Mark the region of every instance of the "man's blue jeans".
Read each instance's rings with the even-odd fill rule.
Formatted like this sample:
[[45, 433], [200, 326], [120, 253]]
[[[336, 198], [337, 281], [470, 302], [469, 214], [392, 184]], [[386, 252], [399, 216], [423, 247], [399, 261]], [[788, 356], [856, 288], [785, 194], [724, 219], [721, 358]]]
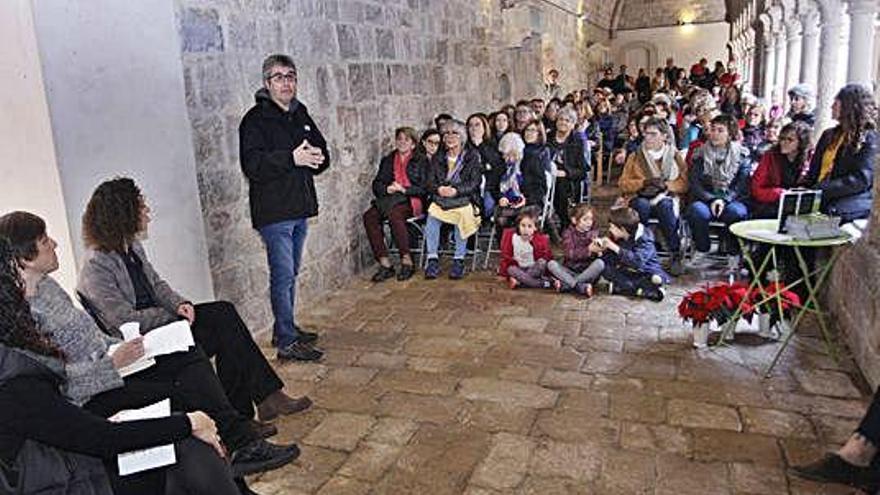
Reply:
[[300, 269], [303, 248], [308, 230], [307, 218], [272, 223], [258, 229], [266, 247], [270, 273], [270, 298], [275, 321], [273, 329], [275, 347], [282, 348], [295, 342], [299, 337], [298, 328], [295, 323], [295, 305], [296, 279]]
[[[427, 254], [427, 259], [438, 258], [438, 254], [440, 241], [442, 222], [429, 214], [426, 221], [425, 233]], [[455, 245], [454, 255], [454, 259], [464, 259], [467, 253], [467, 238], [463, 238], [460, 233], [458, 227], [453, 225]]]

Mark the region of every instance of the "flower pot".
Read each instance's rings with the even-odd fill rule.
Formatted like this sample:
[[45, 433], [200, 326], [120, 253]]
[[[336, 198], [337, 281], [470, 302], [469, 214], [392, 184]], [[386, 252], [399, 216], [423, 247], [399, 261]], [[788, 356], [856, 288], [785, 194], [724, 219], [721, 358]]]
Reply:
[[758, 318], [759, 330], [758, 335], [764, 338], [771, 338], [770, 314], [766, 313], [759, 313]]
[[698, 349], [704, 349], [708, 347], [709, 325], [707, 324], [696, 324], [693, 328], [693, 346]]

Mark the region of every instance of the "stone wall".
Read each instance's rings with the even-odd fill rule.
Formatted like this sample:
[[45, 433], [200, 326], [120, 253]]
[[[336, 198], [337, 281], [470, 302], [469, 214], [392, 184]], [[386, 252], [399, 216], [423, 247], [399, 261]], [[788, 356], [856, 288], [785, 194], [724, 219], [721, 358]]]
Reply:
[[[503, 12], [497, 0], [461, 1], [404, 0], [379, 2], [347, 0], [176, 0], [188, 111], [192, 126], [198, 180], [216, 296], [234, 301], [254, 330], [266, 328], [271, 322], [265, 254], [259, 238], [251, 228], [247, 204], [247, 186], [239, 167], [237, 128], [241, 116], [253, 103], [253, 92], [260, 87], [260, 62], [269, 53], [286, 52], [298, 62], [299, 95], [330, 143], [331, 169], [316, 180], [322, 212], [311, 224], [298, 297], [307, 304], [326, 291], [340, 286], [372, 264], [360, 217], [370, 201], [369, 185], [381, 154], [390, 149], [392, 129], [403, 124], [424, 128], [436, 112], [449, 111], [462, 117], [474, 111], [492, 110], [519, 97], [537, 93], [547, 62], [562, 67], [566, 85], [586, 80], [587, 69], [580, 59], [586, 57], [587, 48], [607, 33], [541, 2], [521, 2]], [[545, 54], [548, 36], [552, 47], [552, 57]]]
[[[875, 176], [874, 193], [875, 202], [869, 230], [862, 239], [853, 246], [845, 248], [846, 252], [839, 259], [832, 273], [825, 295], [824, 307], [832, 312], [832, 325], [842, 331], [848, 346], [866, 379], [875, 387], [880, 386], [880, 231], [877, 227], [880, 223], [880, 178]], [[880, 160], [874, 165], [876, 170]]]

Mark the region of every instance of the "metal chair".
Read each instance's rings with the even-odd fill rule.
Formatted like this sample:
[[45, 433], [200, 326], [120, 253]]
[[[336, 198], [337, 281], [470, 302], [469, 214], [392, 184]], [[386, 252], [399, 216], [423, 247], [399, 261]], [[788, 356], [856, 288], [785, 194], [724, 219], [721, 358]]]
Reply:
[[[411, 235], [414, 230], [417, 234], [417, 247], [413, 248], [412, 238], [410, 241], [411, 246], [410, 251], [411, 254], [417, 254], [419, 258], [416, 266], [423, 268], [425, 263], [425, 246], [426, 242], [424, 230], [424, 226], [427, 215], [422, 213], [422, 215], [411, 217], [406, 220], [407, 225]], [[390, 224], [387, 219], [383, 219], [382, 224], [385, 235], [385, 240], [388, 247], [389, 254], [395, 254], [399, 255], [399, 251], [392, 241], [392, 236], [390, 230]]]

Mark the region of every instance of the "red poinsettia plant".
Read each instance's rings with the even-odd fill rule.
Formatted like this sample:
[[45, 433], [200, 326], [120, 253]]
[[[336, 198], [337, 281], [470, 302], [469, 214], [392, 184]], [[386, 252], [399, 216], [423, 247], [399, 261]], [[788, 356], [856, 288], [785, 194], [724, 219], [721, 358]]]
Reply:
[[[786, 317], [792, 308], [800, 307], [800, 298], [795, 292], [786, 289], [784, 285], [778, 282], [771, 282], [763, 287], [755, 287], [750, 289], [750, 285], [742, 282], [720, 283], [713, 285], [707, 285], [702, 289], [691, 292], [684, 296], [678, 307], [679, 314], [685, 322], [690, 321], [694, 326], [706, 324], [714, 320], [719, 327], [726, 324], [740, 308], [739, 316], [750, 321], [755, 313], [768, 313], [771, 317], [771, 325], [777, 321]], [[781, 303], [777, 304], [776, 295], [778, 291]]]
[[684, 296], [678, 307], [679, 314], [685, 322], [690, 321], [694, 326], [706, 324], [710, 321], [714, 321], [720, 326], [728, 322], [742, 304], [741, 316], [751, 319], [755, 309], [749, 288], [745, 283], [736, 282], [731, 284], [723, 283], [708, 285], [699, 290], [691, 292]]

